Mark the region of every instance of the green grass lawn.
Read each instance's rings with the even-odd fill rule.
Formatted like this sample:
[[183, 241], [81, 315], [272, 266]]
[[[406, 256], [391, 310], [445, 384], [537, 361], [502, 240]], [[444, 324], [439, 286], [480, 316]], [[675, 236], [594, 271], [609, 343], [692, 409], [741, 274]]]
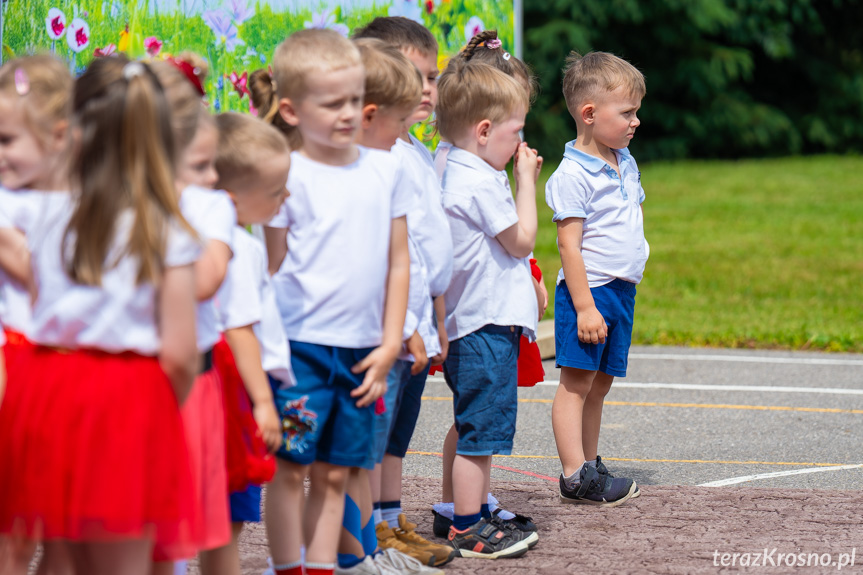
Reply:
[[[863, 157], [814, 157], [735, 161], [691, 161], [642, 165], [642, 183], [646, 191], [645, 228], [651, 251], [643, 282], [638, 287], [633, 343], [734, 347], [808, 349], [863, 352], [863, 181], [857, 171], [863, 168]], [[538, 186], [539, 224], [536, 252], [552, 300], [547, 317], [553, 316], [553, 287], [560, 264], [556, 244], [556, 228], [544, 199], [544, 184], [558, 162], [550, 160]]]

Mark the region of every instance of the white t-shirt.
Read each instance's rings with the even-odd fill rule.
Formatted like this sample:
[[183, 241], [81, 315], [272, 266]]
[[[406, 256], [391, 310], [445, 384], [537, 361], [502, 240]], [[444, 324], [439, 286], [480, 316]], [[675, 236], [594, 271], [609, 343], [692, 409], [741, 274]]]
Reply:
[[[237, 224], [235, 207], [226, 192], [190, 186], [183, 190], [180, 200], [180, 210], [187, 222], [196, 230], [205, 246], [210, 241], [220, 241], [233, 250], [233, 231]], [[202, 352], [208, 351], [219, 341], [222, 330], [213, 301], [213, 299], [199, 302], [197, 310], [197, 329], [198, 349]]]
[[[553, 221], [557, 222], [572, 217], [583, 218], [582, 254], [590, 288], [604, 285], [617, 278], [636, 284], [641, 281], [649, 252], [649, 246], [645, 238], [641, 205], [646, 196], [640, 182], [640, 174], [636, 162], [627, 149], [616, 150], [621, 177], [603, 160], [576, 149], [573, 141], [566, 144], [563, 160], [546, 184], [546, 202], [554, 212]], [[563, 268], [558, 275], [558, 283], [564, 279]]]
[[453, 146], [451, 143], [441, 140], [436, 148], [434, 158], [434, 166], [437, 177], [441, 180], [443, 179], [443, 175], [446, 168], [446, 164], [448, 155]]
[[446, 291], [452, 276], [452, 244], [450, 238], [448, 221], [441, 205], [440, 179], [435, 175], [431, 153], [417, 140], [412, 135], [410, 144], [399, 139], [392, 150], [404, 168], [406, 184], [413, 188], [416, 194], [415, 207], [408, 212], [407, 219], [409, 234], [413, 237], [427, 267], [427, 280], [433, 297], [438, 297]]
[[358, 160], [346, 166], [332, 166], [316, 162], [295, 151], [291, 154], [292, 164], [287, 186], [291, 194], [269, 227], [288, 228], [287, 239], [288, 252], [273, 280], [285, 332], [289, 340], [347, 348], [377, 347], [382, 341], [384, 301], [388, 269], [392, 219], [406, 215], [413, 201], [413, 193], [401, 182], [402, 174], [397, 159], [388, 152], [360, 147]]
[[295, 385], [295, 381], [290, 362], [290, 349], [280, 320], [274, 292], [267, 269], [267, 259], [264, 245], [243, 228], [236, 225], [232, 244], [234, 255], [229, 264], [227, 275], [215, 298], [221, 324], [225, 330], [239, 328], [251, 325], [260, 345], [263, 370], [287, 386]]
[[521, 326], [525, 335], [532, 341], [535, 337], [538, 309], [528, 258], [514, 258], [495, 237], [519, 221], [506, 172], [497, 171], [478, 156], [453, 146], [448, 155], [443, 181], [442, 203], [450, 224], [454, 250], [454, 268], [452, 281], [445, 295], [446, 309], [445, 323], [449, 341], [463, 337], [486, 325]]
[[[74, 206], [70, 196], [69, 201], [64, 204], [53, 201], [28, 235], [38, 293], [34, 308], [29, 336], [34, 342], [44, 345], [65, 348], [94, 348], [114, 353], [132, 351], [148, 356], [157, 356], [161, 346], [157, 323], [156, 290], [151, 283], [137, 283], [138, 259], [124, 255], [134, 221], [134, 211], [128, 210], [118, 215], [114, 242], [105, 261], [119, 263], [103, 270], [101, 286], [78, 285], [65, 273], [64, 259], [61, 255], [63, 240]], [[165, 262], [166, 267], [185, 266], [196, 261], [201, 251], [201, 245], [176, 223], [169, 228]], [[74, 250], [74, 238], [70, 237], [66, 245], [67, 258], [71, 258]]]
[[[69, 206], [69, 192], [23, 190], [11, 191], [0, 188], [0, 228], [14, 228], [28, 236], [34, 226], [49, 210], [49, 205]], [[31, 318], [31, 296], [24, 286], [8, 277], [4, 271], [0, 270], [0, 319], [8, 329], [24, 334], [29, 332]]]

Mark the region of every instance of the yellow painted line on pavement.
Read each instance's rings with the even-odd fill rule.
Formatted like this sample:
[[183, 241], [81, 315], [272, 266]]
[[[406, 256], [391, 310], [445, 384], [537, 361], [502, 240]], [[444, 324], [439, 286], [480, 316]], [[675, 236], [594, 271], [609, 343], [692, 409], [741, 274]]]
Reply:
[[[836, 467], [849, 465], [845, 463], [803, 462], [790, 462], [729, 460], [667, 459], [627, 458], [603, 457], [603, 461], [632, 462], [666, 463], [711, 464], [752, 465], [791, 466], [816, 467]], [[494, 455], [493, 458], [532, 459], [558, 459], [557, 455]], [[418, 451], [409, 450], [407, 454], [442, 457], [442, 453], [438, 452]]]
[[[782, 406], [745, 405], [725, 404], [674, 403], [664, 402], [637, 402], [605, 401], [605, 405], [618, 406], [659, 407], [711, 409], [723, 409], [769, 411], [799, 412], [845, 414], [863, 414], [863, 410], [855, 409], [821, 408]], [[553, 399], [535, 399], [521, 398], [518, 403], [539, 403], [548, 404], [553, 403]], [[423, 396], [421, 400], [436, 401], [452, 401], [452, 397], [441, 397]]]

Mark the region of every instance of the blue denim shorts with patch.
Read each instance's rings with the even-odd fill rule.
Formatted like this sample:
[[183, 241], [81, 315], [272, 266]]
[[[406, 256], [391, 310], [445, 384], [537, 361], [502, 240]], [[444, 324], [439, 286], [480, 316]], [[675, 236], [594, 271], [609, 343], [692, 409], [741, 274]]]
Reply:
[[555, 296], [555, 333], [556, 363], [557, 367], [569, 367], [592, 371], [601, 371], [614, 377], [625, 377], [628, 363], [628, 354], [631, 343], [634, 315], [636, 285], [617, 278], [610, 283], [590, 289], [597, 309], [609, 327], [605, 344], [592, 344], [579, 341], [578, 336], [577, 316], [570, 293], [564, 280], [557, 285]]
[[455, 425], [458, 433], [457, 453], [470, 456], [507, 455], [511, 453], [516, 426], [517, 408], [517, 363], [522, 327], [487, 325], [482, 328], [450, 343], [448, 356], [444, 364], [444, 374], [447, 384], [453, 392]]
[[362, 384], [365, 373], [353, 374], [350, 369], [371, 352], [373, 348], [353, 349], [290, 341], [292, 367], [298, 383], [292, 387], [279, 387], [271, 385], [277, 410], [282, 421], [283, 441], [277, 455], [285, 460], [303, 465], [318, 461], [349, 467], [366, 466], [374, 429], [374, 405], [362, 408], [356, 406], [357, 399], [349, 394]]

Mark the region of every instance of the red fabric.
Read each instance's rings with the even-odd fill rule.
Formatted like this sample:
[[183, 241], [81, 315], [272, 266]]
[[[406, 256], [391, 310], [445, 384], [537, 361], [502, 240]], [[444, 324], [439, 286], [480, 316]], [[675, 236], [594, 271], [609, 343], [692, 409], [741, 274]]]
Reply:
[[228, 485], [230, 493], [243, 491], [251, 485], [262, 485], [272, 480], [276, 467], [275, 459], [268, 451], [253, 416], [251, 402], [236, 366], [234, 358], [227, 343], [223, 339], [214, 347], [214, 363], [222, 378], [225, 415]]
[[303, 567], [301, 564], [297, 566], [286, 569], [279, 569], [275, 570], [276, 575], [304, 575]]
[[537, 259], [530, 259], [529, 262], [530, 262], [531, 272], [532, 275], [536, 281], [541, 282], [542, 280], [542, 273], [537, 263]]
[[310, 567], [306, 566], [305, 571], [306, 575], [334, 575], [334, 568], [320, 568]]
[[0, 533], [15, 533], [29, 538], [64, 539], [75, 541], [109, 541], [147, 537], [164, 547], [167, 558], [176, 559], [193, 556], [193, 489], [183, 428], [175, 394], [157, 359], [129, 353], [109, 354], [98, 351], [60, 351], [43, 347], [29, 347], [18, 360], [15, 390], [5, 398], [0, 417], [0, 451], [7, 483], [0, 493]]
[[543, 381], [545, 374], [539, 349], [536, 342], [529, 342], [527, 337], [522, 336], [520, 340], [520, 349], [518, 363], [518, 387], [530, 387], [534, 386], [539, 382]]

